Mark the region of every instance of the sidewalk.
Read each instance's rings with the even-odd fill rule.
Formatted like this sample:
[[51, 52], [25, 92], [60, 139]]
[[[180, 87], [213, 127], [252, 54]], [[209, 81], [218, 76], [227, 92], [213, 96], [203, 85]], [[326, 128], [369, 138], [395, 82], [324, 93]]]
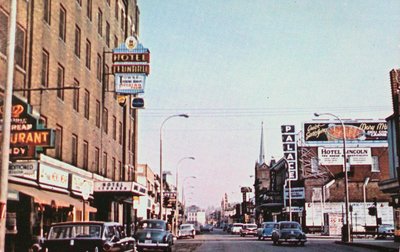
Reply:
[[339, 241], [335, 241], [335, 243], [340, 244], [342, 244], [348, 246], [353, 246], [366, 248], [375, 249], [380, 250], [378, 251], [392, 252], [396, 251], [396, 252], [400, 251], [400, 242], [395, 242], [392, 240], [385, 240], [365, 239], [354, 239], [352, 243], [348, 243], [342, 242], [339, 238]]

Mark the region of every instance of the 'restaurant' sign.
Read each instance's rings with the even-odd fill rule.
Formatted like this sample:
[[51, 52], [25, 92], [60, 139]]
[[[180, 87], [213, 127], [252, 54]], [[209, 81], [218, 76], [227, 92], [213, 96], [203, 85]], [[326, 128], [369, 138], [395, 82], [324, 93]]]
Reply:
[[[21, 159], [31, 159], [36, 157], [36, 147], [43, 147], [48, 148], [54, 147], [55, 138], [53, 129], [45, 129], [44, 125], [40, 125], [37, 117], [32, 114], [30, 105], [26, 103], [22, 100], [13, 95], [12, 102], [11, 128], [10, 141], [10, 160]], [[0, 121], [2, 121], [3, 116], [2, 105], [0, 108]], [[0, 101], [0, 106], [2, 102]]]
[[115, 78], [115, 90], [117, 93], [134, 94], [144, 93], [144, 88], [147, 75], [150, 73], [150, 53], [149, 49], [145, 48], [133, 37], [128, 37], [125, 42], [117, 48], [113, 49], [113, 53], [112, 57], [113, 63], [112, 68], [112, 72]]
[[[386, 122], [381, 122], [377, 121], [373, 122], [360, 122], [345, 122], [344, 125], [346, 132], [346, 142], [362, 142], [383, 141], [387, 141], [388, 131], [388, 127]], [[304, 140], [307, 142], [333, 142], [342, 141], [343, 137], [343, 128], [341, 123], [334, 123], [327, 121], [328, 122], [306, 123], [304, 125]]]

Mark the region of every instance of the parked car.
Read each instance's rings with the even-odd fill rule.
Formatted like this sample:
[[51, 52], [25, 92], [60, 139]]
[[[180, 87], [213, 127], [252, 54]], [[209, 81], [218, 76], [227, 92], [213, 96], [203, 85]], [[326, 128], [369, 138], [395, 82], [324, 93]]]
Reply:
[[240, 230], [241, 230], [244, 224], [242, 223], [234, 223], [231, 229], [231, 233], [234, 234], [240, 234]]
[[195, 228], [193, 224], [181, 224], [178, 231], [178, 235], [177, 237], [178, 239], [186, 237], [190, 237], [195, 238], [195, 234], [196, 234]]
[[89, 221], [87, 222], [65, 222], [52, 224], [47, 235], [40, 245], [40, 251], [44, 251], [48, 252], [55, 251], [57, 252], [72, 251], [82, 252], [87, 251], [93, 251], [97, 252], [104, 251], [130, 251], [135, 249], [135, 239], [132, 237], [126, 237], [122, 224], [111, 222]]
[[274, 229], [272, 233], [272, 240], [274, 245], [279, 245], [283, 242], [285, 242], [304, 245], [307, 240], [305, 233], [303, 232], [299, 223], [291, 221], [280, 221], [282, 222], [278, 222], [277, 228]]
[[233, 225], [234, 224], [228, 224], [227, 228], [226, 229], [227, 233], [231, 233]]
[[257, 234], [257, 225], [255, 224], [245, 224], [242, 227], [241, 231], [240, 229], [240, 236], [245, 237], [247, 235], [251, 235], [256, 236]]
[[394, 225], [392, 224], [383, 224], [378, 227], [378, 237], [380, 237], [387, 238], [385, 237], [390, 236], [394, 235]]
[[137, 251], [150, 250], [155, 250], [172, 251], [173, 241], [173, 236], [170, 231], [167, 225], [167, 221], [156, 219], [149, 219], [140, 222], [136, 231], [135, 236], [137, 243]]
[[263, 222], [260, 227], [260, 228], [257, 229], [257, 235], [259, 240], [262, 239], [271, 239], [272, 237], [272, 233], [275, 227], [276, 229], [277, 227], [277, 222]]
[[201, 226], [201, 231], [204, 232], [209, 232], [213, 231], [213, 225], [209, 224], [204, 224], [206, 225]]

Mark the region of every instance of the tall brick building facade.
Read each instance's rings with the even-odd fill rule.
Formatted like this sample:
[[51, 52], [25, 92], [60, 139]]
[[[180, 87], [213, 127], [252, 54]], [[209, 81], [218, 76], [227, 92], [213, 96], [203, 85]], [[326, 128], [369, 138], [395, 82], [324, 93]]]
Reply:
[[[137, 163], [137, 124], [136, 111], [130, 108], [128, 101], [124, 108], [119, 104], [113, 87], [114, 79], [111, 73], [111, 51], [125, 41], [128, 36], [139, 37], [139, 10], [136, 0], [37, 0], [31, 1], [17, 0], [17, 24], [13, 94], [30, 106], [39, 126], [54, 131], [54, 148], [37, 148], [35, 157], [31, 159], [12, 157], [10, 161], [23, 165], [30, 162], [37, 166], [37, 177], [27, 184], [24, 177], [10, 175], [10, 183], [21, 198], [27, 197], [27, 204], [32, 214], [37, 214], [36, 207], [39, 201], [43, 206], [53, 203], [38, 199], [44, 195], [39, 192], [45, 190], [66, 195], [64, 207], [61, 200], [53, 202], [57, 209], [54, 221], [88, 219], [111, 220], [130, 223], [134, 217], [131, 199], [122, 197], [116, 198], [108, 195], [96, 194], [95, 183], [101, 181], [108, 181], [120, 186], [117, 182], [134, 182]], [[10, 35], [8, 29], [10, 21], [10, 0], [1, 0], [0, 5], [0, 96], [2, 105], [7, 73], [7, 42]], [[55, 187], [41, 185], [41, 179], [44, 175], [44, 165], [47, 161], [58, 176], [64, 176], [68, 183], [64, 188], [55, 183]], [[79, 200], [82, 194], [81, 185], [75, 186], [76, 181], [87, 181], [91, 186], [90, 206], [83, 215]], [[9, 210], [18, 213], [10, 213], [10, 223], [24, 214], [17, 211], [22, 200], [12, 200], [9, 205]], [[38, 231], [30, 229], [25, 231], [19, 222], [12, 229], [18, 229], [20, 238], [39, 235]], [[28, 184], [39, 191], [36, 196], [29, 189]], [[39, 230], [46, 229], [46, 223], [39, 223]], [[43, 207], [43, 212], [48, 208]]]

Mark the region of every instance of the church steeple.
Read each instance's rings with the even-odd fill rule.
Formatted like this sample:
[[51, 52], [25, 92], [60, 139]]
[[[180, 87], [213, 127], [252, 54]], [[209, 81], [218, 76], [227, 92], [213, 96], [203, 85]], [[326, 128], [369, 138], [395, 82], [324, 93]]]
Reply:
[[262, 121], [261, 130], [261, 137], [260, 148], [259, 161], [259, 165], [261, 165], [265, 163], [265, 155], [264, 144], [263, 127], [263, 123]]

